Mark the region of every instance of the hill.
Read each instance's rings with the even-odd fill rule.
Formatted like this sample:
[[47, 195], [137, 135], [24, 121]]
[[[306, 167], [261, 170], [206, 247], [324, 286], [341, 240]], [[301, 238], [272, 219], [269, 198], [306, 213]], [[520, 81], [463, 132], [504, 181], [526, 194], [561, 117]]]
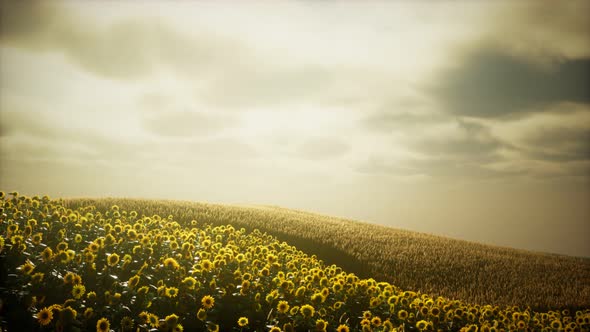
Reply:
[[[49, 331], [216, 331], [417, 331], [588, 331], [590, 327], [590, 308], [538, 311], [526, 306], [508, 306], [491, 303], [472, 303], [423, 293], [373, 278], [362, 278], [334, 264], [329, 264], [257, 228], [251, 231], [232, 223], [219, 225], [202, 220], [207, 216], [218, 222], [221, 215], [237, 217], [239, 211], [262, 211], [271, 215], [279, 215], [276, 209], [201, 205], [200, 219], [189, 219], [195, 212], [195, 203], [108, 199], [92, 200], [51, 200], [47, 197], [25, 197], [0, 193], [0, 327], [4, 330]], [[332, 247], [324, 245], [315, 249], [320, 252]], [[173, 210], [180, 216], [163, 214]], [[349, 221], [354, 226], [367, 224]], [[128, 210], [125, 205], [139, 208]]]
[[106, 211], [114, 204], [128, 210], [138, 210], [147, 208], [155, 214], [164, 216], [173, 215], [180, 221], [187, 222], [194, 219], [215, 225], [229, 224], [249, 230], [257, 229], [272, 235], [322, 259], [331, 264], [335, 264], [362, 277], [370, 277], [392, 283], [401, 288], [419, 291], [434, 296], [443, 296], [473, 303], [528, 306], [540, 310], [590, 306], [590, 259], [532, 252], [493, 246], [402, 230], [373, 224], [275, 207], [249, 206], [237, 206], [181, 201], [159, 201], [124, 199], [76, 199], [65, 201], [66, 205], [73, 208], [88, 205], [95, 205], [99, 211]]

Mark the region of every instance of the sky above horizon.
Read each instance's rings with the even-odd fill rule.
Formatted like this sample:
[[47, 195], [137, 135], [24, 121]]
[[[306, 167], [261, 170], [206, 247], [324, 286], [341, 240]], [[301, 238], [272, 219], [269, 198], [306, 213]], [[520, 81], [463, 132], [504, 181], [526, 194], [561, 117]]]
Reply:
[[0, 2], [0, 190], [31, 194], [48, 194], [53, 197], [106, 196], [181, 199], [224, 203], [278, 205], [484, 243], [540, 251], [590, 257], [590, 87], [590, 1], [536, 1], [348, 2], [260, 1], [245, 3], [137, 1], [53, 2]]

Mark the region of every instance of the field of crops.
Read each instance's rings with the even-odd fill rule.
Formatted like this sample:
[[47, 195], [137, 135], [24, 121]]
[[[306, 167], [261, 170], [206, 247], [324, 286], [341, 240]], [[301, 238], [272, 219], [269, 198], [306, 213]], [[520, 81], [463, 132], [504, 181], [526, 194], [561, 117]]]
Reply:
[[[42, 331], [184, 331], [503, 331], [586, 331], [590, 329], [589, 274], [588, 260], [494, 248], [391, 229], [378, 226], [274, 208], [237, 207], [181, 202], [102, 199], [98, 200], [51, 200], [47, 197], [26, 197], [2, 194], [0, 198], [1, 326], [9, 330]], [[486, 292], [510, 294], [491, 296], [506, 302], [515, 301], [514, 280], [531, 293], [530, 299], [548, 298], [543, 304], [556, 308], [541, 312], [521, 302], [519, 306], [467, 297], [477, 282], [459, 290], [447, 289], [462, 275], [466, 285], [474, 279], [484, 284], [489, 281], [498, 288], [488, 288]], [[411, 288], [404, 284], [385, 281], [409, 276], [419, 279], [420, 288]], [[432, 295], [446, 291], [466, 297], [462, 300]], [[368, 269], [363, 275], [350, 273], [357, 262]], [[407, 267], [402, 262], [418, 260]], [[448, 266], [432, 271], [437, 264]], [[331, 261], [349, 262], [335, 266]], [[517, 275], [526, 269], [532, 271], [525, 275]], [[459, 256], [463, 262], [452, 263]]]
[[366, 223], [274, 207], [234, 206], [189, 202], [119, 199], [81, 200], [67, 200], [66, 205], [73, 209], [93, 204], [99, 212], [106, 212], [115, 204], [127, 210], [145, 211], [163, 216], [173, 215], [179, 222], [186, 223], [194, 219], [216, 226], [230, 224], [237, 228], [243, 227], [249, 231], [256, 229], [272, 235], [309, 254], [314, 254], [329, 264], [334, 264], [361, 277], [390, 282], [401, 288], [419, 291], [435, 296], [442, 296], [472, 303], [493, 303], [501, 305], [529, 306], [533, 309], [541, 310], [590, 307], [590, 259], [544, 254], [491, 246], [402, 230]]

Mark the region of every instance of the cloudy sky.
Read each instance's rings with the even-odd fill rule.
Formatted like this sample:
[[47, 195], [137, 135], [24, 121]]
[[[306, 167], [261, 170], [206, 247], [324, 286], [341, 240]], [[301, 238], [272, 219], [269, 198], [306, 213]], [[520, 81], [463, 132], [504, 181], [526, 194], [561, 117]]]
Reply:
[[590, 257], [590, 137], [590, 26], [588, 1], [551, 2], [547, 1], [349, 2], [165, 2], [12, 2], [2, 1], [0, 23], [0, 189], [28, 194], [49, 194], [53, 196], [115, 196], [182, 199], [227, 203], [279, 205], [497, 245]]

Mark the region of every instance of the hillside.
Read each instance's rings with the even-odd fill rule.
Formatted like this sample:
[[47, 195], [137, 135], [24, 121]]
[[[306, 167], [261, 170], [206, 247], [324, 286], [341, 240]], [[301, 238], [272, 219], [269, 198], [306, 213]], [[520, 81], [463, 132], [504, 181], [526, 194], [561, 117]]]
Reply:
[[367, 223], [274, 207], [235, 206], [181, 201], [160, 201], [106, 198], [108, 199], [71, 199], [64, 203], [71, 208], [93, 205], [101, 212], [106, 212], [115, 204], [126, 210], [148, 210], [152, 213], [164, 216], [173, 215], [177, 221], [188, 222], [194, 219], [214, 225], [230, 224], [237, 228], [256, 229], [274, 236], [308, 253], [316, 255], [329, 264], [335, 264], [362, 277], [370, 277], [391, 283], [403, 289], [416, 290], [430, 295], [458, 299], [469, 303], [528, 306], [539, 310], [590, 307], [590, 259], [538, 253], [486, 245], [413, 232]]
[[[500, 306], [496, 304], [474, 304], [442, 297], [435, 297], [372, 278], [361, 278], [337, 265], [330, 265], [258, 229], [250, 231], [233, 224], [215, 225], [202, 220], [188, 219], [193, 203], [102, 199], [91, 204], [86, 200], [68, 201], [68, 209], [62, 200], [53, 201], [46, 197], [25, 197], [0, 193], [0, 329], [35, 331], [185, 331], [269, 331], [273, 332], [334, 331], [489, 331], [540, 330], [588, 331], [590, 327], [590, 308], [539, 311], [523, 306]], [[201, 209], [200, 216], [214, 218], [224, 215], [237, 215], [238, 207], [210, 207]], [[256, 209], [271, 215], [284, 215], [276, 209]], [[183, 219], [160, 213], [175, 210]], [[321, 245], [315, 251], [322, 252], [331, 247]], [[124, 205], [135, 206], [138, 210], [127, 210]], [[286, 211], [303, 218], [304, 213]], [[352, 222], [349, 227], [367, 224]], [[104, 204], [119, 203], [109, 207]]]

